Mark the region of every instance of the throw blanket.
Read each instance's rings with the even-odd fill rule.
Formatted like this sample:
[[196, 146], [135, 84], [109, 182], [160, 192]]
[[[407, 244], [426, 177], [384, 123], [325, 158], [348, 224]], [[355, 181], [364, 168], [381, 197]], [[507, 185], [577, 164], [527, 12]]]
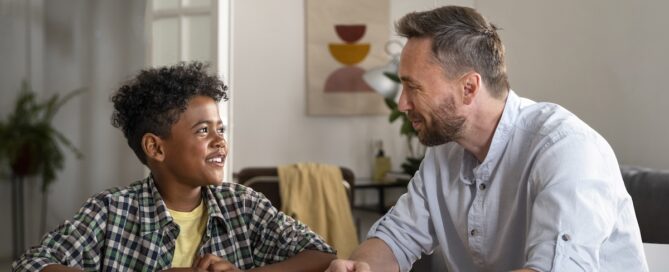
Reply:
[[299, 220], [307, 225], [315, 232], [322, 236], [326, 242], [336, 249], [339, 258], [348, 258], [358, 244], [356, 231], [353, 223], [351, 211], [346, 191], [342, 183], [343, 179], [340, 168], [332, 165], [309, 163], [302, 163], [298, 164], [278, 166], [279, 185], [282, 202], [281, 211]]

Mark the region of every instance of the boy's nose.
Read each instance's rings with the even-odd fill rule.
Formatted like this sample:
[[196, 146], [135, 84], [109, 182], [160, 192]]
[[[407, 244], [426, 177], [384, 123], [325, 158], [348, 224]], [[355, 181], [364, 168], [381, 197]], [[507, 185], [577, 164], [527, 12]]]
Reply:
[[219, 149], [226, 149], [227, 145], [227, 144], [224, 137], [221, 135], [222, 136], [218, 136], [218, 137], [213, 143], [214, 148]]

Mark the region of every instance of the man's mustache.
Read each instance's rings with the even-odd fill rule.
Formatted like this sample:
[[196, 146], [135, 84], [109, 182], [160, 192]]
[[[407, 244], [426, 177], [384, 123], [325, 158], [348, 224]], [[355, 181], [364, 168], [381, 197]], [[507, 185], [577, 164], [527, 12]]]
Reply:
[[405, 113], [408, 117], [410, 121], [423, 121], [423, 118], [418, 114], [412, 111], [409, 111]]

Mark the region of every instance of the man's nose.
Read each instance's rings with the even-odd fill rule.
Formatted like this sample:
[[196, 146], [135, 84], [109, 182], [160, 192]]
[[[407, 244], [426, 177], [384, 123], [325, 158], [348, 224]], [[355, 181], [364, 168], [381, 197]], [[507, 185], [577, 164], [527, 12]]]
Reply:
[[404, 112], [406, 112], [412, 109], [413, 108], [407, 96], [404, 91], [400, 91], [400, 95], [398, 103], [398, 107], [399, 111]]

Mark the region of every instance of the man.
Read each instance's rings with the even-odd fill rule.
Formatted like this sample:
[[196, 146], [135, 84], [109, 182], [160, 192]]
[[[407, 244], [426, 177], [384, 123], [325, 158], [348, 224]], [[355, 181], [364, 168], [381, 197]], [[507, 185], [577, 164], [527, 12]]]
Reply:
[[408, 14], [396, 24], [397, 33], [409, 39], [403, 50], [398, 74], [404, 84], [398, 107], [409, 116], [421, 142], [429, 146], [422, 164], [410, 183], [406, 192], [391, 210], [372, 227], [365, 242], [346, 260], [334, 260], [327, 271], [408, 271], [422, 253], [431, 253], [438, 247], [449, 271], [600, 271], [648, 271], [632, 202], [624, 186], [615, 155], [608, 143], [595, 131], [562, 107], [548, 103], [537, 103], [520, 97], [510, 90], [504, 62], [504, 50], [495, 28], [472, 8], [449, 6], [428, 11]]
[[218, 109], [218, 101], [227, 98], [227, 88], [217, 77], [206, 73], [206, 66], [197, 62], [141, 71], [137, 77], [121, 87], [112, 98], [115, 110], [111, 122], [123, 131], [128, 143], [140, 161], [150, 169], [150, 176], [126, 187], [107, 190], [90, 198], [73, 218], [45, 236], [40, 245], [32, 248], [13, 264], [13, 270], [20, 271], [156, 271], [166, 269], [178, 271], [322, 271], [335, 258], [334, 251], [317, 235], [301, 223], [278, 211], [265, 197], [249, 188], [233, 183], [223, 183], [223, 168], [228, 149]]

